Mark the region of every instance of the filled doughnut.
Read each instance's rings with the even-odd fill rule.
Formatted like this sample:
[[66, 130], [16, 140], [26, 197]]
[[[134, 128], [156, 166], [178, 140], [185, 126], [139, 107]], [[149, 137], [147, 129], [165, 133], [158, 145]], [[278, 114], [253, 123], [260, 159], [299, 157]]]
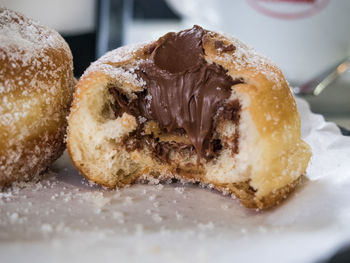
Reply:
[[149, 44], [122, 47], [108, 53], [90, 66], [78, 82], [72, 109], [69, 118], [67, 144], [69, 153], [75, 165], [85, 177], [92, 181], [111, 188], [125, 186], [141, 180], [176, 178], [186, 182], [197, 182], [237, 196], [246, 207], [263, 209], [274, 206], [286, 197], [296, 186], [305, 172], [311, 155], [310, 148], [301, 138], [300, 121], [295, 102], [283, 74], [273, 63], [236, 39], [194, 26], [193, 28], [175, 33], [169, 33]]
[[65, 147], [64, 138], [67, 124], [66, 117], [69, 112], [75, 84], [71, 52], [67, 44], [58, 33], [13, 11], [0, 7], [0, 186], [6, 185], [16, 180], [27, 180], [39, 174], [50, 164], [61, 155]]

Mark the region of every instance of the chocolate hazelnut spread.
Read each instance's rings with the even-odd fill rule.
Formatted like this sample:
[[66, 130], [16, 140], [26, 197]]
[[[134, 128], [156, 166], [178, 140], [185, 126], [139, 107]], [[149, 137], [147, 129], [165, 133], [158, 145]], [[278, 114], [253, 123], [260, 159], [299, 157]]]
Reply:
[[204, 51], [202, 43], [203, 38], [207, 32], [197, 25], [191, 29], [182, 31], [178, 33], [168, 33], [157, 41], [155, 47], [152, 48], [150, 58], [139, 65], [140, 69], [136, 72], [146, 83], [146, 95], [144, 100], [140, 100], [140, 114], [150, 120], [156, 120], [159, 124], [160, 128], [168, 132], [178, 129], [184, 129], [192, 144], [196, 150], [198, 157], [203, 156], [208, 148], [213, 125], [213, 119], [219, 107], [224, 104], [231, 94], [231, 87], [236, 84], [243, 81], [232, 79], [224, 68], [217, 64], [209, 64], [204, 58]]
[[235, 51], [236, 47], [233, 44], [225, 45], [223, 41], [218, 40], [214, 42], [214, 47], [220, 51], [225, 52]]
[[[108, 89], [115, 99], [114, 111], [116, 117], [120, 117], [124, 111], [137, 117], [142, 116], [148, 121], [152, 120], [157, 122], [161, 130], [167, 133], [187, 134], [192, 145], [182, 145], [175, 142], [160, 142], [148, 135], [142, 136], [142, 125], [124, 141], [129, 150], [141, 148], [143, 144], [147, 144], [157, 158], [168, 163], [170, 150], [193, 152], [193, 147], [197, 154], [197, 164], [202, 156], [207, 160], [213, 158], [222, 147], [220, 139], [213, 137], [216, 122], [223, 119], [228, 119], [238, 123], [239, 117], [240, 105], [238, 101], [226, 103], [231, 94], [231, 87], [236, 84], [244, 82], [240, 79], [233, 79], [222, 66], [214, 63], [210, 64], [204, 59], [204, 52], [202, 41], [207, 32], [197, 25], [191, 29], [182, 31], [178, 33], [168, 33], [146, 49], [144, 53], [150, 55], [149, 59], [140, 63], [136, 74], [146, 82], [145, 90], [137, 94], [138, 99], [130, 100], [115, 87]], [[225, 46], [222, 42], [214, 44], [228, 51], [234, 51], [234, 46]]]

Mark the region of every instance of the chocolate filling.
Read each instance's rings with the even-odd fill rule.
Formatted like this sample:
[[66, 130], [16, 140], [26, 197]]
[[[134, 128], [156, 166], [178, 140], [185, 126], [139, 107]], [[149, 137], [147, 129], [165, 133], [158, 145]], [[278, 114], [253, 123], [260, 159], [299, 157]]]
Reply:
[[225, 45], [223, 41], [220, 41], [218, 40], [214, 42], [214, 47], [220, 51], [225, 52], [235, 51], [236, 47], [233, 44]]
[[[238, 122], [239, 118], [240, 105], [238, 101], [231, 103], [225, 102], [231, 96], [231, 87], [236, 84], [244, 82], [240, 79], [233, 79], [227, 74], [227, 70], [215, 63], [209, 64], [204, 58], [203, 37], [208, 33], [199, 26], [195, 26], [191, 29], [182, 31], [178, 33], [169, 33], [162, 37], [145, 51], [151, 57], [139, 64], [139, 69], [134, 72], [146, 82], [145, 90], [137, 94], [138, 99], [130, 100], [115, 87], [109, 89], [115, 100], [115, 114], [117, 118], [124, 112], [157, 122], [161, 131], [168, 133], [186, 134], [192, 144], [183, 144], [174, 142], [160, 142], [151, 135], [142, 135], [140, 123], [138, 130], [129, 136], [125, 142], [128, 146], [134, 137], [138, 142], [131, 143], [132, 147], [126, 148], [130, 150], [142, 147], [141, 144], [148, 144], [158, 158], [164, 161], [169, 161], [170, 150], [184, 151], [196, 151], [198, 164], [201, 156], [211, 160], [222, 147], [220, 139], [214, 137], [215, 123], [223, 119], [227, 119]], [[215, 41], [215, 46], [219, 45], [223, 51], [234, 51], [234, 45], [224, 46], [222, 42]]]

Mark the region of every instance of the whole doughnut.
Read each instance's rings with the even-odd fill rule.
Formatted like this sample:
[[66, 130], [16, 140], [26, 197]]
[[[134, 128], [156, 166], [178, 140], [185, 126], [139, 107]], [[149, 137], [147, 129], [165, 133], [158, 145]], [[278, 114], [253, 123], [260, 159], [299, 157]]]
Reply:
[[18, 13], [5, 8], [0, 8], [0, 186], [6, 185], [14, 181], [27, 180], [36, 176], [61, 155], [65, 147], [64, 139], [66, 128], [66, 117], [69, 111], [75, 82], [73, 74], [72, 54], [66, 42], [57, 32], [29, 19]]

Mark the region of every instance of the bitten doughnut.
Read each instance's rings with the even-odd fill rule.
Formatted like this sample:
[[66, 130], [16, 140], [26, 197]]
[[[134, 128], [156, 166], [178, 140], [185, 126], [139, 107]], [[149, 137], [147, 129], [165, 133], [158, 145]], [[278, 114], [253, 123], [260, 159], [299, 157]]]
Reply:
[[67, 142], [69, 153], [75, 165], [85, 177], [92, 181], [108, 187], [119, 187], [143, 180], [176, 178], [186, 182], [197, 182], [223, 192], [235, 194], [246, 207], [263, 209], [276, 205], [294, 189], [305, 172], [311, 155], [309, 146], [301, 139], [300, 121], [295, 102], [283, 74], [273, 63], [236, 39], [195, 26], [191, 29], [167, 34], [152, 43], [135, 46], [127, 46], [111, 51], [90, 66], [78, 82], [72, 109], [70, 114]]
[[64, 138], [67, 124], [66, 120], [73, 95], [75, 80], [73, 75], [72, 56], [68, 45], [58, 33], [13, 11], [0, 7], [0, 186], [6, 185], [16, 180], [27, 180], [37, 175], [62, 154], [65, 147]]

